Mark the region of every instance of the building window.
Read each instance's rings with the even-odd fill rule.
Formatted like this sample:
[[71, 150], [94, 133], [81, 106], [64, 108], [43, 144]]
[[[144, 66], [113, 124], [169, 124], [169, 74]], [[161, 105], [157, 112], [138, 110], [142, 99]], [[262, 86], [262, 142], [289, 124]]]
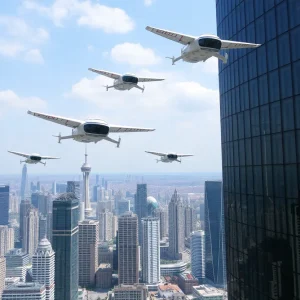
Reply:
[[265, 16], [266, 20], [266, 37], [268, 41], [272, 40], [276, 35], [276, 28], [275, 13], [275, 9], [271, 9]]
[[280, 99], [279, 90], [279, 84], [278, 71], [276, 70], [274, 71], [269, 73], [269, 96], [270, 96], [269, 100], [272, 102], [276, 101]]
[[278, 68], [278, 64], [277, 49], [277, 40], [275, 39], [271, 41], [267, 44], [267, 51], [268, 69], [270, 71]]
[[287, 2], [285, 1], [283, 2], [277, 6], [276, 13], [277, 11], [277, 27], [278, 35], [279, 35], [288, 30], [288, 23], [287, 6]]
[[280, 74], [281, 92], [281, 97], [284, 98], [291, 97], [292, 95], [292, 83], [291, 68], [289, 64], [288, 66], [282, 67], [280, 70]]
[[[300, 26], [291, 31], [291, 39], [292, 57], [293, 61], [300, 59]], [[299, 16], [298, 14], [298, 19], [300, 19]], [[300, 3], [299, 4], [300, 6]]]
[[283, 130], [290, 130], [294, 129], [294, 114], [293, 99], [291, 98], [283, 101], [282, 102], [282, 110], [283, 126]]

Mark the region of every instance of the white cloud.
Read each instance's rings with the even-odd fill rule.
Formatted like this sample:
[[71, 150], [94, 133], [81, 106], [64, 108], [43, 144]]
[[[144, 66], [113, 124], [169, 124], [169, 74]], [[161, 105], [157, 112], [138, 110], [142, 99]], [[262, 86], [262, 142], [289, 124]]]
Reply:
[[110, 52], [111, 57], [114, 61], [122, 63], [127, 63], [131, 65], [142, 66], [154, 65], [160, 62], [160, 59], [151, 48], [144, 48], [141, 44], [127, 43], [122, 43], [124, 44], [119, 44], [112, 48]]
[[83, 26], [94, 29], [100, 29], [107, 33], [126, 33], [130, 31], [134, 28], [134, 22], [123, 9], [110, 7], [93, 2], [89, 0], [82, 1], [76, 0], [55, 0], [52, 6], [47, 7], [40, 5], [38, 1], [32, 0], [27, 0], [23, 2], [23, 6], [25, 9], [37, 11], [41, 14], [49, 17], [53, 21], [56, 26], [62, 26], [64, 21], [72, 17], [76, 17], [78, 26]]
[[15, 57], [17, 56], [24, 50], [24, 46], [17, 42], [8, 41], [4, 40], [0, 40], [0, 55], [10, 57]]
[[94, 50], [94, 46], [92, 45], [88, 45], [87, 49], [88, 49], [89, 52], [93, 52]]
[[211, 57], [213, 58], [209, 58], [206, 62], [201, 62], [192, 66], [196, 69], [200, 69], [203, 73], [204, 72], [208, 74], [214, 74], [214, 75], [218, 74], [218, 59], [214, 57]]
[[146, 6], [151, 6], [154, 2], [156, 0], [144, 0], [145, 7]]
[[24, 58], [26, 62], [39, 64], [43, 64], [44, 62], [43, 56], [41, 54], [39, 50], [40, 49], [32, 49], [28, 51], [25, 54]]

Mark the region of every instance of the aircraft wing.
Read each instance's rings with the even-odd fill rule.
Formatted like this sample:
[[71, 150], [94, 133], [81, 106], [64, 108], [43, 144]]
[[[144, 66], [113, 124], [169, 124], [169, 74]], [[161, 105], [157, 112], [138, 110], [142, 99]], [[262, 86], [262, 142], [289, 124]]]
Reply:
[[166, 153], [162, 153], [149, 151], [144, 151], [147, 153], [148, 153], [159, 156], [163, 156], [168, 155]]
[[55, 157], [45, 156], [41, 156], [41, 159], [60, 159], [60, 157]]
[[125, 126], [113, 125], [109, 125], [109, 132], [112, 133], [133, 132], [146, 132], [153, 131], [156, 129], [148, 128], [130, 127]]
[[11, 151], [7, 151], [10, 153], [18, 155], [24, 157], [28, 157], [31, 155], [23, 153], [19, 152]]
[[196, 37], [170, 31], [147, 26], [146, 29], [147, 30], [163, 37], [179, 43], [185, 45], [192, 43], [196, 38]]
[[116, 79], [120, 78], [122, 76], [119, 74], [110, 72], [103, 70], [99, 70], [91, 68], [88, 69], [88, 70], [101, 75], [111, 78]]
[[140, 82], [149, 82], [158, 81], [162, 81], [166, 79], [151, 78], [145, 78], [139, 77], [138, 80]]
[[195, 155], [189, 154], [177, 154], [178, 157], [188, 157], [193, 156]]
[[74, 128], [78, 127], [82, 122], [83, 121], [67, 118], [59, 116], [50, 115], [37, 112], [28, 111], [27, 113], [36, 117], [38, 117], [46, 120], [49, 121], [62, 125], [69, 127]]
[[226, 40], [222, 40], [222, 49], [232, 49], [249, 48], [256, 48], [260, 46], [261, 46], [261, 44], [257, 44], [242, 42], [232, 41]]

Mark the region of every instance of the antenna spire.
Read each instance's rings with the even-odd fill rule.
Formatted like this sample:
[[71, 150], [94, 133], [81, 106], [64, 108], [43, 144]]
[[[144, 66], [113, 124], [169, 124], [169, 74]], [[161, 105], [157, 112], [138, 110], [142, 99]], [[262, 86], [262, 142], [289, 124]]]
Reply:
[[87, 150], [87, 145], [85, 145], [85, 163], [87, 163], [87, 155], [88, 157]]

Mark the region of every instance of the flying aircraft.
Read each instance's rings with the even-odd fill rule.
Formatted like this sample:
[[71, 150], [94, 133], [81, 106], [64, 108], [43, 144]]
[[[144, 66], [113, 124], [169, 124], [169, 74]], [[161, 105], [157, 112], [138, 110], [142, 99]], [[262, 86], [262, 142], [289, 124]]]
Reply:
[[255, 48], [260, 47], [260, 44], [247, 43], [235, 41], [225, 40], [221, 40], [218, 36], [212, 35], [202, 35], [199, 37], [192, 36], [153, 27], [147, 26], [146, 29], [147, 30], [163, 37], [179, 43], [185, 46], [181, 49], [181, 54], [178, 58], [172, 57], [166, 57], [172, 60], [173, 65], [178, 61], [182, 59], [183, 61], [191, 63], [197, 63], [202, 61], [204, 62], [211, 57], [215, 57], [221, 60], [226, 64], [228, 59], [228, 55], [226, 52], [225, 56], [220, 54], [220, 50], [227, 49]]
[[184, 154], [168, 153], [164, 153], [148, 151], [144, 151], [147, 153], [148, 153], [162, 157], [161, 158], [156, 160], [158, 164], [159, 161], [166, 163], [171, 163], [175, 161], [180, 162], [181, 164], [181, 159], [178, 158], [185, 157], [189, 157], [194, 155], [190, 154]]
[[107, 92], [109, 88], [113, 88], [120, 91], [129, 90], [133, 88], [141, 89], [143, 93], [145, 89], [144, 85], [143, 87], [142, 87], [137, 84], [141, 82], [163, 81], [165, 79], [153, 78], [146, 78], [138, 77], [132, 74], [125, 74], [123, 75], [106, 71], [102, 70], [92, 69], [94, 68], [89, 68], [88, 70], [107, 77], [114, 79], [114, 84], [110, 86], [106, 86], [105, 85]]
[[143, 132], [154, 131], [155, 129], [150, 128], [128, 127], [127, 126], [111, 125], [107, 124], [105, 121], [98, 119], [91, 119], [84, 121], [62, 117], [60, 116], [50, 115], [37, 112], [28, 111], [27, 113], [33, 116], [40, 118], [62, 125], [72, 128], [72, 134], [67, 136], [61, 136], [61, 134], [54, 137], [58, 137], [58, 143], [61, 143], [61, 140], [68, 139], [72, 139], [79, 142], [88, 143], [92, 142], [96, 143], [102, 140], [105, 140], [116, 144], [119, 149], [121, 138], [115, 140], [109, 137], [109, 133], [135, 132]]
[[30, 164], [35, 164], [40, 163], [46, 165], [46, 162], [42, 162], [41, 160], [54, 159], [61, 159], [58, 157], [42, 156], [39, 154], [35, 153], [29, 154], [19, 152], [11, 151], [7, 151], [10, 153], [18, 155], [27, 158], [23, 161], [21, 159], [20, 163], [22, 163], [24, 162]]

